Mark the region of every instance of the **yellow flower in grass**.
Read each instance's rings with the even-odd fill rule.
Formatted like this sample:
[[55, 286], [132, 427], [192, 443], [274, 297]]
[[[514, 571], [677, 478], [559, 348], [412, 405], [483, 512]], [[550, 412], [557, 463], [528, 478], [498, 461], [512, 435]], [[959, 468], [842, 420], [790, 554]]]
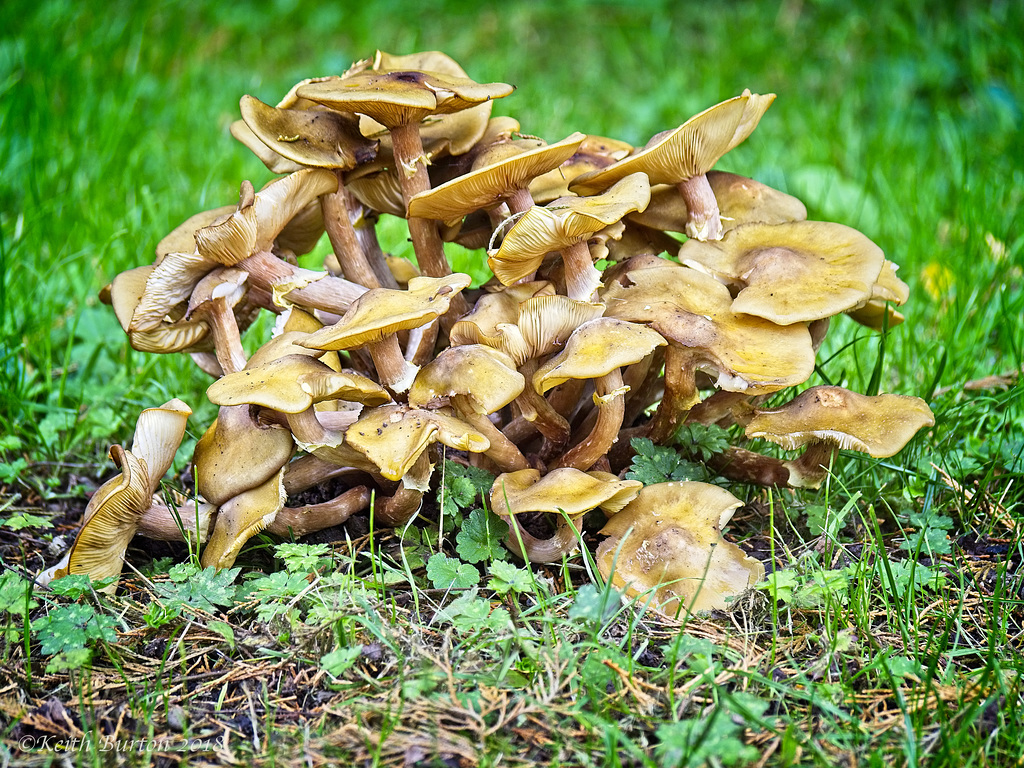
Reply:
[[932, 299], [938, 301], [948, 297], [953, 290], [955, 281], [953, 273], [948, 267], [933, 261], [924, 267], [921, 274], [922, 285]]

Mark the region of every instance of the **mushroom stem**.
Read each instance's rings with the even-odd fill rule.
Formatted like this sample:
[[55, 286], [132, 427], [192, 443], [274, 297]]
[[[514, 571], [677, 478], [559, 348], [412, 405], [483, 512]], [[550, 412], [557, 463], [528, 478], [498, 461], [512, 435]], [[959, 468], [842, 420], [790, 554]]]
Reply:
[[407, 392], [419, 370], [417, 366], [405, 360], [396, 334], [391, 334], [380, 341], [368, 344], [367, 348], [372, 358], [381, 384], [386, 387], [394, 393]]
[[344, 430], [334, 430], [326, 428], [317, 417], [315, 407], [311, 406], [305, 410], [294, 414], [286, 414], [288, 426], [293, 436], [298, 443], [308, 446], [338, 446], [344, 439]]
[[[406, 207], [415, 195], [430, 189], [430, 182], [426, 167], [427, 161], [420, 136], [418, 123], [410, 123], [390, 129], [395, 160]], [[452, 273], [451, 267], [447, 261], [436, 221], [410, 216], [408, 220], [408, 226], [419, 266], [424, 274], [433, 277], [443, 277]], [[469, 305], [461, 295], [453, 298], [450, 306], [454, 319], [469, 312]]]
[[700, 401], [696, 387], [693, 366], [685, 350], [671, 343], [666, 349], [665, 357], [664, 394], [650, 425], [649, 437], [657, 444], [664, 444], [686, 419], [690, 409]]
[[195, 540], [197, 529], [199, 543], [205, 542], [209, 531], [211, 515], [215, 508], [206, 502], [191, 500], [173, 512], [158, 496], [154, 496], [152, 505], [140, 516], [136, 532], [148, 538], [165, 541], [183, 541], [183, 531], [186, 536]]
[[[382, 287], [378, 272], [370, 262], [368, 254], [364, 251], [350, 218], [350, 211], [353, 207], [350, 195], [343, 185], [342, 173], [338, 170], [338, 189], [321, 197], [321, 203], [325, 228], [335, 254], [342, 268], [343, 274], [346, 279], [369, 288]], [[398, 284], [383, 287], [396, 288]]]
[[785, 486], [791, 482], [791, 474], [785, 463], [781, 460], [741, 448], [730, 447], [722, 453], [712, 456], [707, 462], [709, 467], [723, 477], [732, 481], [759, 485], [768, 487], [775, 486]]
[[511, 191], [506, 197], [505, 200], [512, 215], [524, 213], [534, 205], [534, 201], [528, 188], [519, 188]]
[[352, 468], [324, 460], [312, 454], [306, 454], [293, 460], [287, 467], [283, 482], [286, 493], [290, 495], [295, 495], [309, 488], [332, 479], [335, 477], [353, 472]]
[[[345, 279], [291, 265], [266, 251], [259, 251], [236, 265], [248, 272], [253, 286], [273, 294], [275, 284], [284, 284], [306, 280], [308, 284], [285, 292], [288, 301], [310, 309], [316, 309], [340, 315], [344, 314], [355, 300], [368, 290], [362, 286]], [[279, 313], [282, 308], [271, 303], [263, 308]]]
[[[515, 401], [519, 406], [526, 421], [533, 423], [536, 428], [550, 443], [550, 453], [555, 456], [568, 442], [571, 432], [568, 422], [563, 416], [554, 410], [548, 401], [531, 386], [527, 386]], [[539, 366], [538, 359], [530, 359], [518, 369], [527, 381], [531, 381]], [[514, 422], [508, 426], [512, 430], [509, 436], [513, 441], [518, 442], [512, 434], [518, 434], [523, 430], [513, 427]], [[527, 436], [533, 432], [526, 429]]]
[[371, 499], [371, 494], [367, 486], [357, 486], [345, 492], [331, 501], [299, 507], [283, 507], [265, 531], [276, 535], [296, 538], [344, 523], [352, 515], [368, 507]]
[[785, 463], [789, 471], [789, 486], [814, 489], [819, 487], [826, 477], [839, 451], [838, 444], [828, 440], [823, 440], [809, 444], [802, 455], [796, 459]]
[[688, 218], [685, 224], [685, 234], [689, 237], [702, 241], [713, 240], [721, 240], [723, 235], [721, 216], [717, 200], [706, 174], [701, 174], [677, 183], [678, 189], [686, 204], [688, 211]]
[[625, 409], [624, 402], [625, 389], [622, 385], [621, 369], [617, 369], [597, 379], [595, 385], [595, 403], [597, 407], [597, 417], [593, 429], [583, 440], [568, 451], [555, 462], [555, 467], [571, 467], [585, 471], [605, 455], [616, 441], [621, 427]]
[[212, 299], [207, 310], [206, 317], [213, 338], [216, 357], [224, 374], [234, 373], [243, 369], [248, 359], [241, 342], [240, 333], [234, 313], [223, 298]]
[[485, 414], [476, 413], [468, 396], [464, 395], [456, 395], [452, 397], [452, 404], [457, 410], [460, 417], [486, 437], [490, 443], [490, 448], [483, 453], [494, 462], [502, 472], [510, 472], [529, 468], [529, 464], [520, 450]]
[[[568, 522], [562, 519], [551, 537], [547, 539], [540, 539], [528, 533], [519, 523], [515, 515], [503, 515], [502, 518], [509, 524], [510, 530], [505, 543], [513, 553], [522, 559], [530, 562], [549, 563], [560, 561], [563, 556], [572, 552], [579, 545], [579, 533], [575, 525], [575, 520]], [[520, 540], [525, 548], [525, 554], [520, 544]]]
[[598, 300], [597, 292], [601, 285], [601, 274], [594, 265], [588, 245], [585, 240], [568, 246], [561, 250], [565, 272], [566, 287], [569, 298], [580, 301], [594, 302]]

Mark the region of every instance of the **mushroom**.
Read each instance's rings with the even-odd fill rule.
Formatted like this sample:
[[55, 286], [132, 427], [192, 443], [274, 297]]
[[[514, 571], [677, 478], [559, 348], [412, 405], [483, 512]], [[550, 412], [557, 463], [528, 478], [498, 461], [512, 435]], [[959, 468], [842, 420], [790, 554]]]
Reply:
[[283, 466], [265, 481], [230, 498], [220, 506], [214, 527], [201, 557], [201, 563], [204, 568], [212, 566], [218, 570], [231, 567], [244, 544], [253, 536], [262, 531], [275, 520], [276, 516], [284, 506], [286, 499], [283, 483], [285, 467]]
[[426, 325], [448, 312], [452, 299], [471, 283], [469, 275], [457, 273], [442, 278], [418, 277], [410, 279], [408, 290], [374, 289], [361, 296], [335, 325], [326, 327], [310, 335], [301, 345], [315, 349], [330, 350], [353, 349], [366, 346], [373, 358], [381, 384], [395, 393], [406, 392], [412, 383], [418, 368], [403, 357], [396, 333]]
[[247, 291], [245, 271], [234, 268], [218, 268], [209, 273], [198, 282], [190, 298], [184, 321], [204, 320], [210, 329], [218, 363], [223, 373], [232, 373], [242, 369], [248, 360], [242, 346], [239, 327], [235, 316], [234, 307], [244, 300]]
[[732, 306], [732, 311], [764, 318], [780, 325], [823, 319], [862, 305], [869, 300], [885, 261], [884, 254], [878, 246], [856, 229], [830, 222], [799, 221], [777, 224], [752, 223], [733, 228], [718, 243], [688, 241], [679, 249], [679, 259], [684, 264], [706, 272], [739, 289]]
[[633, 596], [639, 596], [661, 614], [674, 619], [678, 614], [728, 609], [729, 601], [764, 578], [764, 566], [722, 537], [722, 530], [742, 502], [723, 488], [699, 482], [670, 482], [646, 486], [624, 509], [612, 516], [601, 532], [609, 537], [597, 546], [596, 563], [603, 577]]
[[514, 361], [502, 351], [480, 344], [453, 346], [440, 353], [435, 359], [420, 370], [409, 392], [409, 405], [421, 408], [430, 408], [432, 404], [449, 402], [459, 417], [488, 438], [490, 446], [485, 453], [502, 471], [513, 471], [527, 468], [527, 461], [519, 449], [498, 428], [488, 417], [510, 403], [521, 394], [525, 386], [525, 379], [516, 369]]
[[120, 445], [111, 446], [109, 456], [122, 473], [107, 481], [94, 493], [85, 510], [82, 526], [70, 550], [59, 563], [41, 574], [37, 580], [42, 584], [69, 574], [85, 574], [95, 581], [113, 577], [115, 581], [101, 590], [112, 595], [117, 589], [116, 578], [121, 572], [127, 547], [139, 527], [140, 520], [150, 508], [161, 479], [170, 467], [184, 434], [187, 419], [192, 410], [179, 399], [172, 399], [161, 406], [144, 410], [139, 416], [131, 449], [127, 451]]
[[[417, 194], [431, 188], [426, 168], [427, 161], [418, 129], [420, 121], [429, 115], [451, 113], [508, 95], [514, 87], [503, 83], [479, 84], [467, 78], [411, 69], [358, 71], [341, 79], [307, 83], [296, 89], [297, 95], [334, 109], [366, 115], [386, 127], [389, 132], [406, 204]], [[442, 277], [451, 273], [436, 226], [410, 213], [409, 228], [420, 266], [428, 276]]]
[[715, 196], [705, 175], [721, 157], [748, 137], [775, 98], [775, 94], [759, 95], [746, 90], [741, 95], [720, 103], [692, 117], [676, 129], [657, 134], [642, 149], [610, 166], [578, 177], [568, 188], [578, 194], [592, 194], [603, 190], [627, 175], [641, 170], [649, 176], [651, 184], [676, 184], [687, 206], [688, 216], [684, 229], [687, 236], [699, 240], [716, 240], [722, 237], [721, 217]]
[[251, 130], [272, 150], [304, 167], [318, 167], [332, 170], [338, 177], [338, 188], [321, 196], [323, 222], [345, 278], [369, 288], [396, 286], [380, 255], [377, 251], [365, 252], [350, 218], [350, 212], [355, 206], [344, 186], [342, 172], [376, 156], [377, 143], [364, 138], [359, 131], [357, 118], [353, 115], [325, 109], [308, 110], [275, 108], [251, 96], [244, 96], [240, 103], [242, 117]]
[[573, 332], [567, 341], [564, 349], [539, 367], [533, 378], [533, 386], [541, 394], [571, 379], [595, 381], [594, 403], [597, 409], [597, 418], [589, 434], [557, 461], [557, 466], [587, 470], [608, 452], [617, 439], [624, 415], [624, 396], [629, 387], [624, 387], [620, 368], [641, 361], [666, 342], [660, 334], [645, 326], [611, 318], [603, 317], [586, 322]]
[[497, 278], [506, 285], [523, 280], [531, 280], [548, 252], [559, 250], [563, 258], [568, 297], [581, 301], [594, 301], [601, 282], [600, 274], [594, 265], [586, 240], [596, 232], [617, 222], [630, 212], [645, 209], [650, 199], [650, 186], [644, 173], [635, 173], [623, 178], [603, 194], [589, 197], [565, 197], [557, 199], [544, 207], [532, 206], [510, 229], [499, 248], [489, 256], [488, 263]]
[[800, 322], [781, 327], [761, 318], [734, 313], [732, 297], [726, 287], [706, 274], [655, 257], [651, 263], [640, 262], [634, 270], [625, 265], [621, 274], [607, 285], [600, 298], [607, 304], [606, 316], [648, 324], [668, 340], [665, 367], [665, 394], [649, 426], [650, 436], [655, 442], [664, 442], [684, 420], [688, 410], [700, 401], [696, 376], [699, 370], [714, 375], [716, 388], [750, 394], [770, 393], [804, 382], [813, 373], [814, 353], [808, 328]]
[[390, 402], [391, 398], [384, 389], [369, 379], [358, 374], [334, 371], [326, 364], [308, 355], [292, 354], [279, 357], [269, 362], [227, 375], [213, 383], [207, 390], [207, 395], [214, 404], [221, 406], [237, 406], [245, 404], [262, 406], [285, 414], [289, 428], [299, 445], [305, 450], [312, 451], [323, 445], [337, 446], [343, 439], [344, 431], [326, 428], [317, 415], [314, 406], [324, 401], [341, 400], [375, 406]]
[[806, 445], [806, 450], [798, 459], [784, 463], [789, 472], [789, 486], [818, 489], [840, 449], [860, 451], [876, 458], [889, 457], [901, 450], [921, 428], [934, 425], [934, 417], [928, 405], [920, 398], [890, 394], [867, 396], [834, 386], [816, 386], [808, 389], [780, 408], [757, 411], [746, 427], [747, 438], [764, 438], [790, 451]]
[[[613, 516], [637, 495], [642, 483], [631, 480], [623, 480], [604, 472], [584, 472], [574, 468], [566, 467], [553, 470], [542, 478], [536, 469], [527, 469], [498, 475], [490, 493], [491, 509], [508, 523], [511, 529], [505, 544], [518, 556], [531, 562], [556, 562], [576, 548], [580, 539], [576, 521], [587, 511], [598, 507]], [[568, 519], [559, 519], [555, 533], [548, 539], [540, 539], [525, 531], [516, 516], [529, 512], [546, 512], [566, 515]]]

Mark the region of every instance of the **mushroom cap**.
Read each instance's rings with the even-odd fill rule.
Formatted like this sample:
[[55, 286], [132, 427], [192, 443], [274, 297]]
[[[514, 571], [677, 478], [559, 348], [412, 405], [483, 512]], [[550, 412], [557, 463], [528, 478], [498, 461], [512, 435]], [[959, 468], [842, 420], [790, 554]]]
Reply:
[[159, 241], [155, 249], [156, 257], [156, 264], [160, 262], [167, 253], [192, 253], [195, 248], [195, 233], [199, 230], [212, 224], [219, 219], [230, 215], [238, 208], [234, 204], [196, 213], [185, 220]]
[[488, 263], [496, 277], [504, 284], [509, 285], [536, 271], [540, 266], [546, 254], [586, 240], [597, 231], [617, 222], [630, 212], [645, 209], [650, 199], [650, 186], [644, 173], [635, 173], [623, 178], [603, 194], [586, 197], [562, 197], [544, 206], [532, 206], [509, 230], [498, 249], [489, 256]]
[[711, 371], [717, 375], [716, 384], [720, 389], [754, 394], [772, 392], [807, 381], [814, 369], [814, 352], [807, 327], [802, 324], [780, 326], [761, 318], [735, 313], [731, 307], [733, 300], [728, 288], [706, 274], [654, 257], [644, 268], [628, 269], [607, 285], [600, 298], [608, 305], [604, 315], [639, 323], [648, 323], [672, 344], [685, 350], [693, 368]]
[[571, 517], [576, 517], [600, 506], [608, 514], [614, 515], [633, 499], [642, 487], [642, 483], [631, 480], [619, 480], [613, 475], [601, 472], [584, 472], [574, 468], [567, 467], [553, 470], [542, 477], [537, 469], [528, 469], [502, 474], [497, 477], [490, 493], [491, 509], [497, 514], [504, 516], [528, 512], [565, 513]]
[[885, 260], [881, 271], [872, 289], [872, 297], [863, 305], [847, 311], [847, 315], [860, 324], [879, 332], [886, 328], [891, 328], [902, 323], [906, 318], [891, 305], [903, 305], [909, 297], [909, 287], [896, 274], [899, 267], [889, 260]]
[[429, 411], [401, 405], [388, 405], [369, 410], [345, 431], [345, 444], [363, 454], [379, 468], [382, 476], [393, 481], [401, 480], [412, 467], [431, 443], [440, 442], [452, 448], [478, 453], [487, 451], [491, 444], [485, 436], [455, 417], [437, 410]]
[[533, 386], [541, 394], [571, 379], [595, 379], [608, 374], [618, 368], [640, 362], [657, 348], [667, 343], [660, 334], [644, 325], [607, 317], [600, 317], [580, 325], [570, 336], [563, 349], [540, 367], [533, 376]]
[[471, 283], [470, 275], [456, 273], [443, 277], [435, 278], [422, 276], [411, 278], [407, 290], [400, 290], [380, 288], [370, 290], [358, 298], [339, 321], [312, 334], [300, 344], [311, 348], [327, 350], [352, 349], [380, 341], [389, 335], [425, 325], [447, 312], [452, 298]]
[[258, 367], [252, 367], [224, 376], [213, 383], [207, 390], [208, 397], [215, 405], [230, 406], [245, 404], [258, 405], [284, 413], [300, 413], [325, 400], [343, 400], [373, 406], [382, 405], [392, 400], [386, 390], [368, 378], [359, 374], [335, 371], [323, 362], [309, 355], [289, 354], [275, 359]]
[[[521, 301], [516, 309], [515, 322], [494, 322], [501, 314], [474, 311], [453, 325], [450, 337], [453, 344], [465, 344], [480, 343], [505, 352], [520, 366], [528, 360], [554, 352], [562, 346], [576, 328], [585, 322], [601, 316], [606, 311], [603, 304], [573, 300], [566, 296], [543, 293]], [[521, 286], [512, 286], [507, 290], [512, 290]]]
[[202, 496], [212, 503], [220, 505], [248, 490], [264, 483], [288, 463], [294, 451], [294, 441], [288, 429], [272, 425], [264, 426], [252, 421], [248, 406], [220, 407], [217, 418], [196, 444], [193, 457], [197, 478], [197, 489]]
[[535, 178], [529, 185], [529, 191], [535, 203], [542, 205], [558, 198], [570, 195], [569, 184], [576, 178], [584, 174], [604, 168], [626, 157], [634, 148], [628, 143], [601, 136], [587, 135], [574, 155], [557, 167]]
[[631, 595], [644, 595], [653, 589], [652, 607], [664, 615], [675, 617], [682, 611], [693, 612], [727, 608], [729, 600], [764, 578], [764, 566], [722, 537], [721, 530], [743, 502], [721, 487], [697, 482], [673, 482], [650, 485], [642, 489], [633, 501], [610, 519], [600, 533], [610, 536], [598, 546], [596, 558], [601, 574]]
[[[472, 171], [427, 191], [415, 195], [409, 202], [409, 215], [442, 221], [452, 224], [468, 213], [493, 206], [516, 190], [527, 188], [532, 179], [559, 166], [575, 153], [587, 136], [577, 132], [556, 143], [532, 148], [526, 151], [510, 151], [506, 156], [489, 163], [485, 155], [480, 166], [475, 163]], [[515, 147], [519, 142], [511, 142], [492, 148], [492, 153]]]
[[339, 111], [364, 114], [390, 129], [418, 121], [431, 114], [445, 114], [455, 112], [508, 95], [515, 87], [502, 83], [479, 84], [469, 78], [411, 69], [393, 70], [365, 70], [338, 79], [307, 83], [295, 89], [298, 96]]
[[648, 175], [651, 184], [673, 184], [708, 172], [721, 157], [748, 137], [774, 99], [774, 94], [760, 95], [747, 92], [715, 105], [692, 117], [676, 129], [666, 131], [653, 137], [644, 148], [608, 167], [580, 176], [569, 185], [570, 190], [578, 194], [591, 194], [602, 191], [627, 175], [641, 171]]
[[868, 396], [834, 386], [816, 386], [808, 389], [780, 408], [757, 411], [746, 427], [746, 437], [763, 438], [790, 450], [815, 442], [828, 441], [843, 449], [864, 452], [876, 458], [890, 457], [900, 451], [921, 428], [934, 425], [934, 417], [928, 405], [920, 398], [891, 394]]
[[777, 224], [750, 223], [730, 230], [719, 242], [689, 240], [680, 247], [679, 258], [682, 263], [706, 271], [720, 279], [742, 286], [732, 305], [733, 311], [758, 316], [782, 325], [822, 319], [862, 305], [868, 301], [885, 261], [882, 249], [854, 228], [831, 222], [799, 221]]
[[497, 349], [479, 344], [470, 344], [447, 348], [419, 371], [409, 391], [408, 400], [409, 404], [416, 407], [424, 407], [440, 398], [458, 397], [470, 403], [476, 412], [486, 414], [494, 413], [510, 403], [521, 394], [525, 386], [525, 378], [516, 369], [515, 362], [509, 356]]
[[338, 169], [348, 169], [369, 161], [376, 155], [378, 143], [364, 138], [360, 132], [357, 118], [353, 115], [331, 110], [319, 109], [309, 110], [275, 108], [247, 94], [240, 101], [241, 117], [260, 140], [276, 153], [302, 166]]

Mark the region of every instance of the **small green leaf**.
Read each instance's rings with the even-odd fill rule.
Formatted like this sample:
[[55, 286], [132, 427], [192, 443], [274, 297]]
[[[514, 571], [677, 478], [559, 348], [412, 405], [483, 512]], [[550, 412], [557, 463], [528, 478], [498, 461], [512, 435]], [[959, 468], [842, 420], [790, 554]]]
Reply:
[[532, 575], [526, 568], [517, 567], [512, 563], [502, 560], [492, 560], [490, 567], [491, 578], [487, 587], [500, 595], [504, 595], [510, 592], [525, 593], [532, 591], [534, 582]]
[[26, 609], [30, 611], [37, 607], [37, 602], [30, 599], [26, 601], [27, 594], [33, 590], [33, 583], [29, 580], [23, 578], [13, 571], [6, 571], [0, 577], [0, 611], [19, 616], [24, 616]]
[[569, 611], [569, 618], [574, 620], [602, 624], [611, 619], [617, 612], [620, 606], [620, 593], [609, 585], [601, 592], [593, 584], [587, 584], [579, 589]]
[[109, 578], [97, 580], [91, 580], [89, 576], [84, 574], [70, 574], [50, 582], [49, 587], [54, 594], [67, 597], [76, 600], [97, 590], [101, 589], [117, 579]]
[[682, 458], [677, 450], [669, 446], [657, 446], [648, 438], [632, 438], [631, 445], [636, 452], [625, 478], [639, 481], [647, 485], [688, 480], [708, 480], [708, 472], [700, 465]]
[[427, 574], [428, 578], [436, 589], [453, 589], [458, 590], [467, 589], [476, 585], [479, 581], [480, 575], [475, 567], [440, 553], [435, 553], [429, 560], [427, 564]]
[[509, 525], [498, 516], [488, 510], [478, 508], [473, 510], [465, 520], [456, 537], [457, 544], [456, 550], [461, 559], [468, 563], [474, 563], [503, 558], [506, 553], [501, 541], [507, 533]]
[[52, 528], [53, 524], [50, 518], [24, 513], [20, 513], [2, 521], [1, 525], [16, 531], [28, 528]]
[[230, 650], [234, 652], [235, 646], [235, 634], [232, 626], [226, 622], [217, 620], [208, 622], [207, 628], [221, 636], [228, 644]]
[[345, 648], [339, 648], [321, 657], [321, 666], [331, 675], [335, 677], [339, 677], [355, 663], [362, 653], [363, 645], [356, 645]]
[[172, 568], [169, 573], [170, 581], [156, 584], [158, 596], [166, 600], [169, 606], [187, 607], [208, 612], [216, 612], [218, 606], [225, 607], [234, 605], [238, 589], [233, 583], [241, 568], [234, 568], [218, 571], [212, 566], [200, 571], [193, 563], [183, 563]]
[[45, 616], [33, 622], [33, 630], [40, 642], [42, 654], [51, 655], [84, 648], [92, 641], [116, 642], [117, 638], [115, 620], [108, 616], [99, 613], [89, 604], [72, 603], [68, 605], [55, 607]]
[[277, 545], [274, 552], [284, 563], [286, 570], [290, 572], [308, 574], [330, 565], [329, 549], [328, 545], [323, 543], [313, 544], [285, 542]]

